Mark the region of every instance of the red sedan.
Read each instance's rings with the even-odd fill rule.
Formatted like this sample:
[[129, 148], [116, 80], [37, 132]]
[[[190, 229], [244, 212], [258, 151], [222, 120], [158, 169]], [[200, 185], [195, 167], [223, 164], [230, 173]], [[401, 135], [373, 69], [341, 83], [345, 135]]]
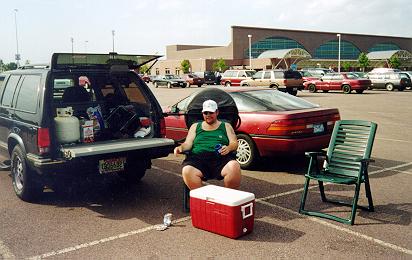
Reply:
[[371, 80], [364, 78], [359, 78], [358, 74], [352, 73], [331, 73], [323, 76], [318, 80], [313, 80], [305, 82], [304, 85], [305, 89], [306, 89], [313, 93], [318, 90], [322, 90], [323, 92], [327, 92], [330, 90], [339, 90], [344, 92], [342, 93], [349, 94], [353, 89], [359, 94], [363, 93], [363, 91], [371, 87]]
[[[322, 108], [303, 99], [276, 90], [264, 88], [232, 88], [223, 90], [229, 93], [234, 100], [238, 109], [241, 122], [239, 127], [235, 130], [237, 135], [239, 146], [237, 152], [237, 159], [243, 169], [252, 167], [260, 157], [270, 157], [278, 155], [289, 155], [300, 154], [306, 151], [316, 151], [327, 147], [335, 122], [341, 118], [337, 108]], [[185, 117], [188, 104], [195, 93], [163, 111], [169, 115], [165, 118], [166, 124], [166, 137], [176, 140], [184, 140], [188, 130], [185, 123]]]

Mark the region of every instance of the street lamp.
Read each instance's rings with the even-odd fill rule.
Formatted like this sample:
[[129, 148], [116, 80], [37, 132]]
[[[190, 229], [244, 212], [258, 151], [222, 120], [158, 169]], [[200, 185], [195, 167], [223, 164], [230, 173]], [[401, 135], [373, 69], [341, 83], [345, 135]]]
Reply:
[[114, 52], [114, 42], [115, 30], [112, 30], [112, 52]]
[[74, 52], [74, 38], [72, 37], [70, 38], [71, 44], [71, 51], [73, 55]]
[[17, 67], [19, 67], [20, 56], [19, 52], [18, 37], [17, 20], [17, 15], [18, 9], [14, 9], [15, 15], [15, 27], [16, 43], [16, 53], [15, 58]]
[[249, 65], [251, 70], [252, 68], [252, 63], [251, 59], [252, 61], [251, 48], [251, 41], [252, 35], [250, 34], [248, 35], [249, 43]]
[[88, 41], [86, 39], [85, 44], [85, 53], [87, 53], [87, 47]]
[[341, 34], [337, 34], [338, 40], [338, 73], [340, 73], [340, 61], [341, 57], [340, 59], [341, 53]]

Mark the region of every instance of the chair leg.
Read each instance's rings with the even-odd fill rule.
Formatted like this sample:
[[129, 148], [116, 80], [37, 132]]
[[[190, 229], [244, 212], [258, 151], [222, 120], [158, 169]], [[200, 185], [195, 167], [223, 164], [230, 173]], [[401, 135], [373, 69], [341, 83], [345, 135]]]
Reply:
[[323, 202], [327, 202], [328, 201], [325, 194], [324, 189], [323, 183], [322, 181], [318, 181], [320, 193], [321, 194], [321, 198]]
[[300, 206], [299, 211], [299, 213], [303, 213], [305, 211], [304, 209], [307, 196], [308, 190], [308, 188], [310, 180], [309, 178], [306, 178], [304, 186], [304, 190], [302, 194]]
[[190, 196], [190, 191], [186, 184], [184, 182], [183, 184], [183, 211], [186, 213], [190, 212], [190, 201], [189, 194]]
[[357, 207], [358, 207], [358, 201], [360, 189], [361, 183], [357, 183], [355, 189], [355, 193], [352, 202], [352, 207], [350, 219], [350, 224], [353, 225], [355, 220]]
[[374, 207], [373, 202], [371, 190], [369, 180], [368, 173], [366, 172], [364, 176], [364, 182], [365, 186], [366, 196], [368, 200], [368, 211], [372, 212], [374, 211]]

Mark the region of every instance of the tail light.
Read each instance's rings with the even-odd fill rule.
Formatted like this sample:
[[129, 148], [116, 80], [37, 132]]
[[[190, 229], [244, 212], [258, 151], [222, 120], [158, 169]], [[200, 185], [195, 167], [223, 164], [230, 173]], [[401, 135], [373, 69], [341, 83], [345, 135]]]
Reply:
[[166, 128], [165, 119], [163, 118], [161, 118], [160, 123], [160, 133], [161, 137], [164, 137], [162, 138], [166, 137]]
[[302, 134], [309, 132], [307, 128], [307, 124], [305, 120], [303, 119], [298, 119], [296, 120], [277, 120], [271, 123], [267, 130], [270, 134], [278, 136], [286, 136]]
[[39, 153], [42, 154], [48, 153], [50, 150], [50, 140], [49, 129], [47, 128], [40, 128], [38, 129], [37, 138], [37, 144]]
[[139, 117], [140, 125], [143, 127], [147, 127], [151, 125], [152, 124], [152, 120], [150, 118], [146, 117]]

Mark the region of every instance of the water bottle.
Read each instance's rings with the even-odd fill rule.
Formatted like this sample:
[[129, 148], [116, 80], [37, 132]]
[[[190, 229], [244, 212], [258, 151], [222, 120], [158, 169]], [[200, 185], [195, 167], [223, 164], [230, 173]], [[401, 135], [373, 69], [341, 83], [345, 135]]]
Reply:
[[215, 153], [218, 155], [220, 155], [220, 151], [222, 147], [222, 145], [220, 144], [216, 144], [215, 147]]
[[164, 215], [163, 225], [167, 227], [169, 227], [171, 225], [172, 221], [172, 213], [168, 213]]

